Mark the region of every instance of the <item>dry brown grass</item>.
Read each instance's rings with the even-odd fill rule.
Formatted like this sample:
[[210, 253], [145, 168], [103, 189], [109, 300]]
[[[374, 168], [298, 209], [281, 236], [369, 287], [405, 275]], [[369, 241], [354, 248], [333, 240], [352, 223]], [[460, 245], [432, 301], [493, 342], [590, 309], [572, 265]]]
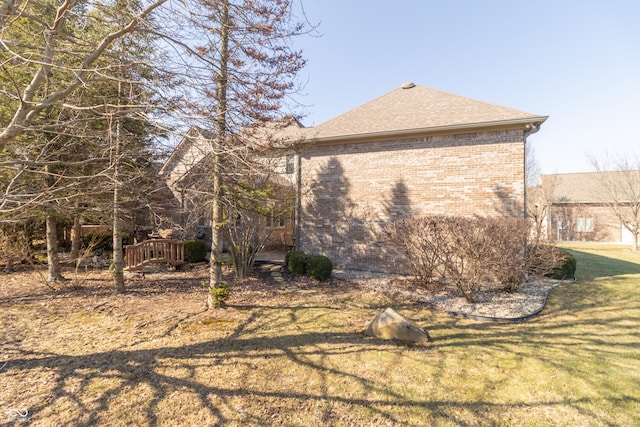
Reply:
[[[156, 273], [130, 281], [127, 295], [113, 296], [106, 272], [90, 272], [79, 288], [50, 290], [30, 272], [0, 277], [1, 356], [0, 360], [0, 424], [69, 425], [255, 425], [319, 426], [420, 425], [632, 425], [640, 423], [640, 363], [638, 356], [640, 313], [640, 292], [629, 284], [623, 302], [617, 296], [627, 277], [608, 283], [606, 278], [556, 288], [543, 315], [524, 324], [490, 324], [450, 317], [405, 299], [363, 289], [354, 284], [335, 280], [321, 284], [299, 280], [293, 290], [258, 277], [235, 282], [228, 308], [204, 311], [206, 289], [199, 283], [206, 275], [205, 269], [188, 272]], [[407, 347], [366, 337], [361, 333], [366, 322], [388, 305], [427, 328], [435, 341], [428, 347]]]

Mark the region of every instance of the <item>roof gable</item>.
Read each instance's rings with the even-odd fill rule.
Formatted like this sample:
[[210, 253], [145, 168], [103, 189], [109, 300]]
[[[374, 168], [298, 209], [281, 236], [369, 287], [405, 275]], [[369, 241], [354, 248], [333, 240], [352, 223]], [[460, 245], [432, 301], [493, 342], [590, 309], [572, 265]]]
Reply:
[[542, 123], [546, 117], [492, 104], [418, 85], [408, 83], [339, 116], [313, 128], [309, 136], [314, 139], [327, 139], [342, 137], [412, 131], [433, 130], [460, 127], [482, 126], [514, 123]]

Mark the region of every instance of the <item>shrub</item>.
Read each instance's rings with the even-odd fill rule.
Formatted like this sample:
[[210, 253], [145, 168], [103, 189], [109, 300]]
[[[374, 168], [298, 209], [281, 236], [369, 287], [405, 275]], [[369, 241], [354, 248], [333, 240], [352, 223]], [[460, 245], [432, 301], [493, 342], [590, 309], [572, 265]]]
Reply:
[[85, 248], [89, 248], [93, 251], [109, 251], [113, 250], [113, 236], [110, 234], [92, 233], [86, 235], [82, 237], [83, 245]]
[[291, 256], [291, 254], [296, 253], [293, 251], [288, 251], [285, 253], [284, 262], [285, 266], [287, 266], [287, 268], [289, 264], [289, 260]]
[[132, 245], [134, 244], [134, 236], [130, 234], [122, 234], [122, 244], [123, 246]]
[[555, 261], [556, 257], [544, 246], [535, 246], [527, 252], [526, 245], [529, 228], [525, 220], [511, 216], [493, 217], [460, 217], [437, 215], [419, 218], [409, 217], [385, 226], [385, 233], [389, 243], [399, 249], [405, 255], [414, 276], [427, 288], [435, 288], [434, 283], [445, 283], [453, 285], [467, 300], [472, 301], [475, 293], [482, 288], [493, 290], [504, 290], [515, 291], [522, 282], [526, 273], [532, 270], [549, 272], [558, 265]]
[[257, 251], [253, 245], [244, 242], [240, 244], [229, 245], [228, 250], [231, 256], [236, 275], [239, 279], [245, 277], [252, 271]]
[[306, 273], [307, 255], [302, 252], [289, 252], [287, 259], [287, 267], [290, 272], [295, 275], [303, 275]]
[[529, 245], [527, 248], [527, 260], [526, 273], [536, 276], [547, 276], [552, 277], [555, 271], [563, 265], [566, 252], [550, 244], [540, 244], [536, 245]]
[[189, 240], [185, 242], [185, 261], [190, 263], [194, 263], [204, 261], [206, 254], [207, 250], [207, 246], [205, 242], [201, 240]]
[[577, 261], [573, 255], [566, 251], [562, 250], [556, 248], [555, 250], [562, 256], [561, 266], [557, 267], [552, 270], [550, 276], [555, 279], [560, 280], [565, 280], [570, 278], [575, 277], [575, 273], [577, 265]]
[[387, 225], [384, 230], [388, 242], [406, 256], [411, 271], [418, 281], [427, 286], [433, 283], [434, 279], [438, 279], [438, 267], [441, 262], [439, 255], [442, 251], [443, 230], [438, 222], [441, 217], [414, 217], [404, 218]]
[[214, 288], [210, 288], [209, 292], [212, 298], [213, 306], [218, 307], [222, 307], [226, 304], [226, 300], [230, 297], [231, 289], [228, 284], [220, 282], [221, 283], [216, 283]]
[[306, 271], [308, 276], [314, 279], [321, 281], [327, 280], [331, 275], [333, 267], [331, 260], [325, 256], [321, 255], [307, 257], [306, 264]]
[[[82, 237], [83, 247], [89, 249], [89, 252], [109, 251], [113, 250], [113, 234], [97, 233], [91, 233]], [[129, 234], [122, 233], [121, 235], [123, 247], [128, 245], [132, 245], [134, 242], [133, 236]]]
[[20, 262], [23, 260], [29, 259], [30, 254], [29, 243], [30, 239], [28, 233], [23, 229], [6, 227], [0, 227], [0, 263], [5, 264], [5, 273], [11, 273], [14, 262]]

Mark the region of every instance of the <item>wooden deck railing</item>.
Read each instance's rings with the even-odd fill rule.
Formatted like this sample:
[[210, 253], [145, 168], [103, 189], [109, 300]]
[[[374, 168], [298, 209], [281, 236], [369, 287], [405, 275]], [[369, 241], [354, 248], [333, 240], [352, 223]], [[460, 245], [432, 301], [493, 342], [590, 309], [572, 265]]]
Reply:
[[184, 254], [184, 242], [180, 242], [166, 239], [151, 239], [132, 245], [125, 246], [125, 252], [127, 269], [134, 270], [152, 263], [166, 263], [174, 266], [185, 263]]

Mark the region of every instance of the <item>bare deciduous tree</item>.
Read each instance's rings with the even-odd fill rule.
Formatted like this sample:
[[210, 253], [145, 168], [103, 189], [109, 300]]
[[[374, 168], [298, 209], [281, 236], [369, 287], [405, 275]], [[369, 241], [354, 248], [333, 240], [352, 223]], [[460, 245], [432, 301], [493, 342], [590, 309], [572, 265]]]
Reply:
[[551, 221], [550, 214], [554, 203], [561, 201], [556, 194], [557, 184], [557, 180], [555, 175], [546, 175], [541, 177], [537, 186], [528, 189], [527, 194], [527, 215], [532, 223], [532, 228], [531, 243], [536, 245], [546, 241], [552, 240], [550, 234]]
[[[171, 115], [170, 126], [186, 128], [193, 124], [209, 132], [213, 165], [213, 183], [207, 193], [212, 199], [213, 256], [210, 278], [212, 287], [220, 281], [219, 256], [222, 247], [220, 237], [224, 208], [221, 195], [224, 185], [239, 175], [227, 165], [242, 163], [244, 167], [255, 168], [251, 155], [274, 142], [264, 138], [259, 148], [250, 132], [281, 115], [290, 95], [298, 90], [294, 77], [305, 63], [300, 52], [292, 48], [291, 38], [307, 31], [294, 15], [292, 1], [214, 0], [153, 0], [129, 1], [65, 0], [58, 2], [43, 0], [6, 0], [0, 8], [0, 95], [0, 151], [7, 149], [6, 169], [8, 178], [2, 185], [0, 212], [18, 212], [32, 205], [57, 205], [62, 199], [67, 206], [80, 206], [70, 195], [87, 188], [80, 182], [81, 178], [96, 180], [96, 195], [105, 190], [105, 182], [119, 183], [119, 159], [123, 154], [109, 148], [119, 147], [118, 130], [123, 117], [134, 114], [142, 121], [157, 121], [160, 109]], [[154, 76], [157, 93], [176, 102], [160, 107], [156, 100], [145, 102], [120, 102], [122, 94], [113, 95], [113, 85], [130, 88], [148, 77], [133, 78], [124, 71], [135, 64], [127, 39], [153, 36], [154, 48], [163, 53], [140, 63], [146, 63], [173, 79], [174, 84], [165, 84]], [[104, 150], [97, 158], [73, 158], [71, 147], [55, 158], [48, 150], [26, 148], [25, 142], [37, 134], [48, 133], [61, 142], [68, 137], [79, 139], [86, 128], [91, 130], [91, 139]], [[37, 168], [48, 171], [48, 187], [33, 188], [25, 178], [35, 173]], [[81, 172], [88, 162], [102, 161], [109, 158], [102, 171], [92, 169], [84, 176]], [[65, 112], [65, 127], [48, 116]], [[47, 155], [37, 158], [24, 156], [25, 152], [41, 152]], [[112, 94], [101, 98], [95, 95], [104, 90]], [[117, 196], [111, 201], [117, 210]], [[76, 96], [81, 92], [93, 96]]]
[[638, 251], [638, 237], [640, 233], [640, 154], [630, 155], [619, 155], [600, 160], [594, 157], [589, 158], [597, 176], [598, 187], [596, 190], [606, 205], [621, 223], [632, 235], [632, 251]]
[[[115, 263], [114, 281], [117, 292], [124, 290], [122, 275], [122, 231], [120, 226], [125, 205], [122, 200], [123, 183], [133, 178], [121, 172], [131, 165], [132, 152], [142, 149], [139, 142], [155, 134], [146, 123], [150, 112], [157, 111], [159, 103], [150, 102], [148, 82], [160, 75], [152, 72], [152, 50], [146, 37], [153, 23], [151, 14], [167, 1], [110, 3], [69, 0], [56, 5], [48, 1], [14, 1], [15, 7], [7, 7], [1, 30], [0, 50], [7, 59], [0, 66], [3, 73], [0, 82], [3, 96], [0, 108], [3, 128], [0, 134], [0, 147], [6, 148], [6, 161], [0, 164], [0, 171], [9, 178], [1, 184], [0, 211], [6, 217], [22, 215], [29, 209], [43, 210], [46, 216], [49, 275], [48, 281], [63, 280], [58, 261], [56, 235], [57, 221], [72, 211], [77, 225], [81, 209], [106, 212], [113, 207]], [[32, 31], [43, 34], [41, 43], [33, 43]], [[76, 226], [74, 253], [79, 254], [79, 234]], [[110, 202], [103, 194], [114, 194]]]
[[527, 188], [532, 188], [537, 186], [540, 182], [541, 168], [538, 160], [536, 156], [535, 150], [533, 146], [530, 142], [525, 142], [525, 183]]

